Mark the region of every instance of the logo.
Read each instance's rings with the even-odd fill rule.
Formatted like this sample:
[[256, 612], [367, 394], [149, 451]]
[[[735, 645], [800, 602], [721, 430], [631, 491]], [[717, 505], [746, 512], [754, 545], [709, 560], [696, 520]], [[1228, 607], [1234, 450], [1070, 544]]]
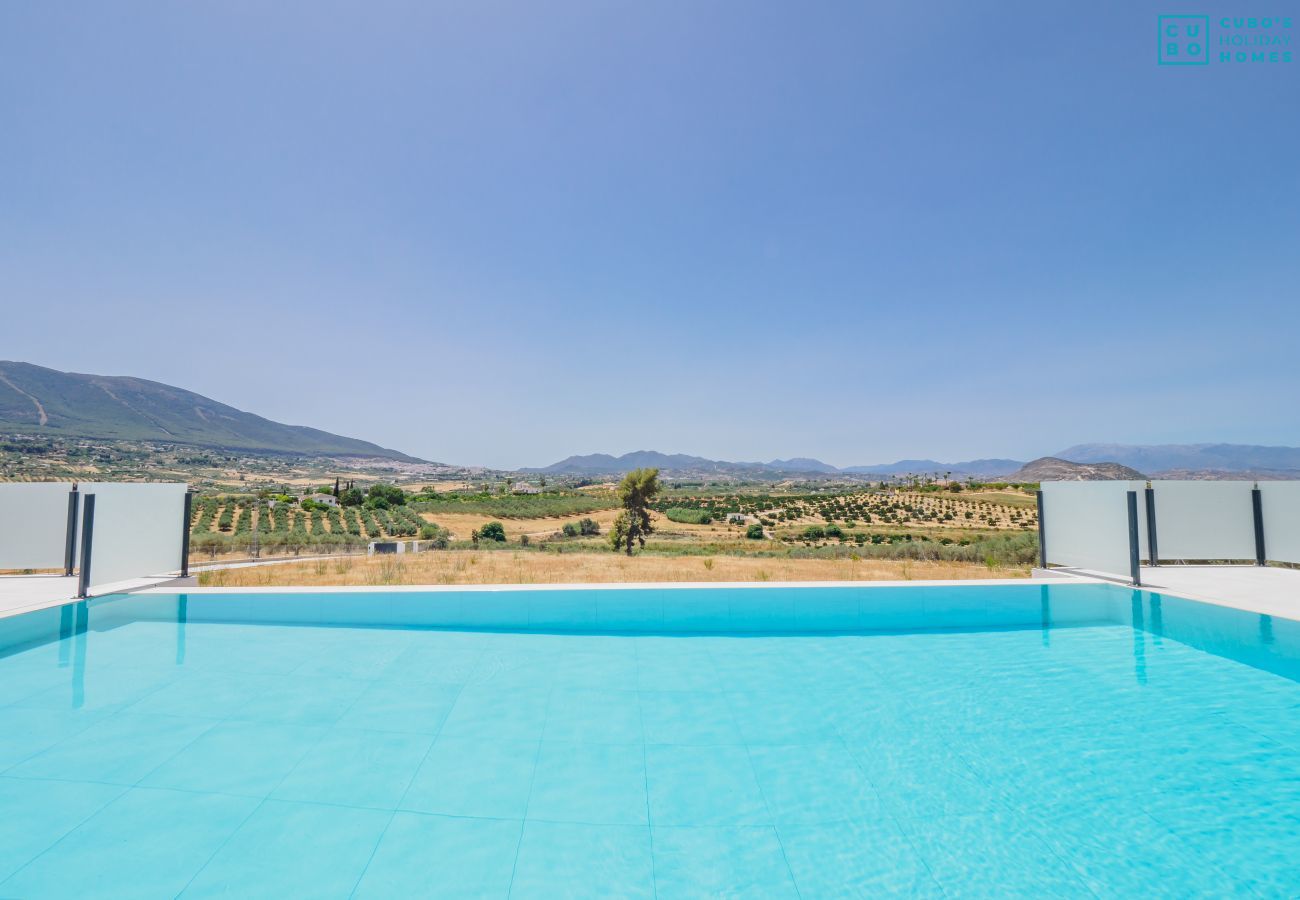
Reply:
[[1193, 15], [1160, 15], [1158, 19], [1158, 64], [1163, 65], [1209, 65], [1208, 39], [1209, 17]]
[[1158, 47], [1157, 64], [1173, 66], [1206, 66], [1213, 60], [1220, 64], [1264, 64], [1291, 63], [1294, 59], [1292, 20], [1291, 16], [1225, 16], [1212, 20], [1206, 15], [1171, 14], [1158, 16], [1157, 27]]

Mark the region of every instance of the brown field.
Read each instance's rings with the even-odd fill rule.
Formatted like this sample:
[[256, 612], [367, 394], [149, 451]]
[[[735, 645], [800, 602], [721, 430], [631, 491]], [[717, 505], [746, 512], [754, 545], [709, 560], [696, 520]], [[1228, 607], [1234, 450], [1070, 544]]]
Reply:
[[612, 553], [561, 553], [453, 550], [401, 556], [348, 557], [200, 573], [200, 585], [226, 587], [282, 586], [596, 583], [647, 582], [844, 581], [915, 580], [1009, 578], [1028, 576], [1026, 567], [995, 568], [980, 564], [936, 561], [854, 559], [812, 559], [723, 556], [708, 557], [639, 555], [630, 558]]
[[980, 501], [996, 503], [1026, 509], [1036, 509], [1037, 500], [1033, 494], [1012, 490], [983, 490], [981, 491], [967, 491], [954, 496], [969, 501]]
[[[468, 541], [474, 530], [491, 521], [500, 521], [505, 529], [508, 542], [517, 543], [521, 535], [528, 535], [530, 539], [544, 538], [560, 531], [566, 522], [577, 523], [584, 518], [591, 518], [600, 525], [602, 537], [607, 534], [620, 510], [606, 509], [583, 514], [547, 517], [523, 518], [492, 517], [480, 514], [453, 513], [443, 512], [422, 514], [423, 518], [449, 530], [454, 540]], [[652, 512], [651, 517], [657, 538], [691, 538], [699, 540], [735, 540], [743, 536], [743, 527], [729, 526], [720, 521], [705, 525], [672, 522], [659, 512]]]
[[508, 541], [517, 542], [520, 536], [526, 534], [531, 538], [540, 538], [559, 532], [566, 522], [576, 523], [585, 518], [590, 518], [599, 523], [602, 533], [606, 533], [617, 515], [617, 510], [600, 510], [585, 514], [549, 517], [521, 518], [494, 517], [476, 513], [459, 513], [443, 512], [422, 514], [423, 518], [449, 530], [454, 540], [468, 541], [473, 531], [492, 521], [500, 521], [506, 531]]

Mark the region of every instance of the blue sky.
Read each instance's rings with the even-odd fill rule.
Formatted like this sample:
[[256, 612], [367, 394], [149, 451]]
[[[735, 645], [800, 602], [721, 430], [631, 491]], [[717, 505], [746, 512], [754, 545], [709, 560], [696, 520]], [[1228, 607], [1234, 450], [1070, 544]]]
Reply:
[[1300, 63], [1161, 68], [1155, 63], [1157, 13], [1278, 13], [1221, 4], [1172, 8], [1145, 2], [1041, 3], [488, 2], [464, 3], [3, 4], [0, 9], [0, 356], [76, 371], [137, 375], [183, 386], [275, 419], [360, 436], [434, 460], [501, 466], [540, 465], [572, 453], [650, 448], [737, 460], [809, 454], [843, 466], [911, 457], [1037, 456], [1080, 441], [1300, 443], [1295, 345], [1300, 329]]

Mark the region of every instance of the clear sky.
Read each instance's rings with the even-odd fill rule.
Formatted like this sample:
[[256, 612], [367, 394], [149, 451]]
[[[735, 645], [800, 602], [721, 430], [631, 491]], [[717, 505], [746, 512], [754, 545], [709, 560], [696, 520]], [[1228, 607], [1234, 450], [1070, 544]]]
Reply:
[[[1300, 63], [1157, 66], [1157, 13], [1279, 14], [1278, 5], [1105, 2], [515, 2], [222, 2], [206, 3], [0, 3], [0, 356], [74, 371], [133, 375], [176, 384], [271, 418], [370, 439], [432, 460], [500, 466], [543, 465], [571, 453], [656, 449], [730, 459], [807, 455], [845, 466], [912, 457], [1038, 456], [1080, 441], [1300, 443]], [[1300, 41], [1300, 6], [1294, 23], [1273, 33]]]

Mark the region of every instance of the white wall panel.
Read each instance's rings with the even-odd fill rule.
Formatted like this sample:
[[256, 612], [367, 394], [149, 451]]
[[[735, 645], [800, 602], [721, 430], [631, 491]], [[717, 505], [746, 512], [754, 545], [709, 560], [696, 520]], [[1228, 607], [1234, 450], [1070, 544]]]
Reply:
[[1142, 483], [1123, 481], [1042, 482], [1044, 499], [1044, 532], [1048, 563], [1076, 567], [1125, 576], [1130, 574], [1130, 564], [1127, 491], [1138, 490], [1139, 533], [1146, 529], [1141, 493]]
[[93, 493], [96, 497], [90, 584], [94, 586], [130, 579], [178, 572], [181, 565], [184, 496], [187, 490], [187, 484], [161, 483], [81, 483], [82, 496]]
[[1266, 556], [1269, 560], [1300, 563], [1300, 481], [1260, 482], [1262, 510], [1264, 523]]
[[0, 569], [63, 569], [65, 558], [68, 496], [72, 484], [65, 482], [0, 484]]
[[1251, 492], [1253, 481], [1154, 481], [1158, 549], [1162, 560], [1252, 560], [1256, 557]]

